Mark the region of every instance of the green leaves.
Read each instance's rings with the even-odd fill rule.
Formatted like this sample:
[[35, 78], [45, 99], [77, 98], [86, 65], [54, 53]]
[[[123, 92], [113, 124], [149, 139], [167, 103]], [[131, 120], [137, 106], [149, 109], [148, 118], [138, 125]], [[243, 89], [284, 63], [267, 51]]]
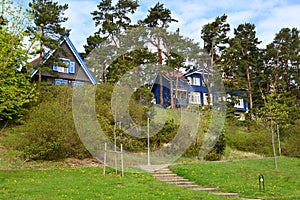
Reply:
[[[27, 52], [22, 42], [25, 36], [21, 21], [18, 25], [9, 21], [5, 26], [4, 24], [0, 30], [0, 41], [1, 45], [0, 50], [0, 121], [5, 120], [10, 120], [21, 117], [25, 108], [24, 106], [28, 104], [35, 99], [35, 87], [30, 82], [30, 78], [25, 69], [27, 57]], [[16, 22], [19, 18], [15, 16], [23, 14], [19, 12], [18, 8], [10, 7], [10, 3], [2, 6], [7, 6], [7, 8], [4, 12], [8, 19], [15, 19], [11, 21]]]
[[[29, 4], [30, 10], [26, 10], [31, 14], [33, 19], [34, 25], [28, 25], [27, 30], [30, 36], [30, 42], [37, 42], [39, 46], [33, 54], [40, 54], [40, 57], [44, 56], [49, 50], [63, 49], [59, 46], [61, 37], [69, 35], [70, 30], [65, 28], [61, 24], [67, 21], [68, 18], [63, 16], [65, 11], [69, 8], [67, 4], [62, 5], [58, 5], [58, 3], [51, 0], [33, 0]], [[41, 81], [41, 73], [39, 73], [39, 81]], [[40, 64], [39, 70], [42, 71], [42, 65]]]

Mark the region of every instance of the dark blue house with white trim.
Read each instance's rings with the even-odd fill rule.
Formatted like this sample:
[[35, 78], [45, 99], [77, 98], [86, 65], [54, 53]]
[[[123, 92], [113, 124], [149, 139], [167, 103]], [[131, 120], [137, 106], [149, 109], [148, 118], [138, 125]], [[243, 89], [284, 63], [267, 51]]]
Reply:
[[[164, 107], [170, 106], [171, 102], [171, 93], [174, 98], [176, 106], [186, 106], [191, 105], [208, 106], [208, 98], [212, 98], [213, 94], [208, 97], [208, 90], [204, 82], [203, 78], [207, 78], [207, 70], [192, 70], [179, 77], [177, 76], [172, 76], [162, 75]], [[248, 104], [245, 99], [247, 96], [247, 92], [244, 90], [237, 90], [232, 92], [227, 91], [227, 100], [231, 102], [231, 97], [235, 97], [237, 104], [236, 102], [234, 106], [238, 115], [248, 112]], [[160, 89], [159, 78], [157, 75], [152, 85], [151, 90], [154, 95], [154, 104], [160, 104]], [[172, 93], [170, 91], [170, 79], [172, 79], [173, 90]], [[215, 102], [219, 95], [214, 95]], [[177, 83], [177, 89], [176, 86], [176, 82]]]
[[[48, 66], [49, 69], [45, 70], [42, 70], [42, 81], [52, 82], [57, 85], [62, 84], [73, 86], [88, 84], [92, 84], [94, 85], [97, 83], [94, 77], [79, 54], [78, 52], [69, 38], [65, 36], [61, 42], [60, 41], [60, 45], [64, 52], [57, 50], [50, 51], [42, 58], [43, 65]], [[49, 63], [51, 56], [55, 56], [59, 58], [66, 66], [58, 66], [57, 62]], [[33, 81], [37, 81], [39, 74], [37, 69], [33, 67], [31, 74]], [[39, 58], [32, 62], [32, 66], [39, 66]]]
[[[187, 81], [187, 80], [177, 77], [179, 78], [173, 77], [168, 77], [167, 75], [163, 74], [161, 76], [162, 80], [163, 94], [163, 103], [164, 107], [170, 106], [171, 102], [171, 94], [173, 95], [175, 102], [176, 106], [187, 106], [188, 104], [188, 95], [191, 88]], [[154, 103], [156, 104], [160, 104], [161, 100], [160, 99], [160, 80], [159, 75], [156, 75], [156, 76], [151, 87], [151, 92], [154, 93]], [[171, 93], [170, 79], [172, 79], [173, 92]]]

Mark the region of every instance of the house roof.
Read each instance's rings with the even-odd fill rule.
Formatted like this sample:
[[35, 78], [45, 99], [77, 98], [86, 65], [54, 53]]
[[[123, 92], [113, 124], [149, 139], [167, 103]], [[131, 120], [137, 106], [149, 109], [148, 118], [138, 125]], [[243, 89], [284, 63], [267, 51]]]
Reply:
[[[168, 75], [164, 74], [162, 74], [162, 77], [169, 82], [171, 77], [173, 84], [174, 85], [175, 85], [176, 77], [178, 77], [178, 85], [180, 86], [179, 90], [189, 90], [190, 86], [188, 84], [186, 80], [182, 75], [184, 74], [182, 73], [178, 73], [177, 76], [171, 76], [169, 77]], [[155, 77], [150, 88], [150, 91], [152, 91], [155, 84], [157, 84], [158, 76], [158, 75], [157, 73]], [[172, 72], [171, 74], [173, 75]]]
[[203, 69], [204, 70], [204, 74], [208, 74], [208, 72], [207, 68], [202, 69], [194, 69], [187, 72], [184, 76], [184, 77], [189, 76], [196, 73], [198, 74], [202, 74], [203, 73]]
[[[97, 82], [92, 74], [85, 63], [81, 57], [73, 44], [69, 38], [70, 37], [64, 36], [60, 43], [60, 46], [63, 42], [67, 42], [66, 43], [70, 49], [77, 60], [80, 64], [82, 68], [88, 77], [92, 84], [97, 84]], [[45, 63], [53, 54], [56, 50], [51, 50], [53, 51], [49, 51], [44, 57], [43, 56], [42, 63]], [[31, 72], [31, 76], [34, 76], [37, 72], [38, 71], [37, 69], [33, 69]], [[35, 65], [37, 64], [39, 64], [39, 58], [38, 58], [31, 62]]]

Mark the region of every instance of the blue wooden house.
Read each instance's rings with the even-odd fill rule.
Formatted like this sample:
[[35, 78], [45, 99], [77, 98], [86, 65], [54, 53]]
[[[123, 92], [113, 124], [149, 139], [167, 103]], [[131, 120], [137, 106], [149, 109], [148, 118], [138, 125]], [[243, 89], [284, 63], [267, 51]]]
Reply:
[[[208, 72], [204, 69], [199, 70], [192, 70], [179, 77], [177, 76], [172, 76], [162, 75], [163, 91], [163, 106], [166, 107], [170, 106], [171, 102], [171, 95], [173, 95], [175, 102], [176, 106], [184, 106], [191, 105], [208, 106], [208, 97], [211, 103], [212, 101], [212, 96], [214, 96], [216, 102], [218, 98], [218, 94], [208, 96], [208, 90], [205, 84], [207, 77]], [[248, 104], [245, 99], [247, 96], [247, 92], [244, 90], [238, 90], [231, 92], [227, 90], [227, 100], [231, 102], [231, 97], [236, 97], [236, 102], [234, 106], [236, 110], [236, 114], [240, 116], [240, 113], [246, 113], [248, 110]], [[154, 80], [152, 85], [151, 90], [154, 95], [154, 104], [160, 104], [160, 91], [159, 76], [156, 76], [155, 80]], [[173, 90], [171, 93], [170, 86], [170, 79], [172, 79]], [[176, 89], [176, 81], [178, 85]]]
[[[190, 86], [187, 81], [188, 80], [178, 77], [171, 76], [169, 77], [163, 73], [161, 76], [162, 80], [163, 96], [163, 106], [166, 107], [170, 106], [171, 102], [171, 96], [172, 94], [175, 101], [176, 106], [187, 106], [188, 104], [188, 95], [190, 90]], [[160, 95], [160, 90], [161, 88], [160, 83], [160, 79], [159, 75], [156, 75], [156, 76], [151, 87], [151, 92], [154, 93], [154, 103], [157, 104], [161, 104]], [[171, 79], [173, 87], [172, 91], [171, 93], [170, 79]]]
[[[42, 70], [42, 81], [52, 82], [57, 85], [62, 84], [73, 86], [88, 84], [92, 84], [94, 85], [97, 83], [94, 77], [88, 68], [78, 52], [69, 38], [66, 36], [61, 40], [60, 45], [63, 50], [54, 50], [50, 51], [43, 57], [42, 61], [43, 65], [47, 66], [47, 70]], [[40, 63], [40, 58], [36, 58], [31, 64], [33, 68], [31, 71], [32, 80], [37, 82], [39, 75], [37, 67]], [[59, 57], [59, 60], [63, 62], [65, 66], [61, 66], [56, 62], [51, 62], [51, 56]]]

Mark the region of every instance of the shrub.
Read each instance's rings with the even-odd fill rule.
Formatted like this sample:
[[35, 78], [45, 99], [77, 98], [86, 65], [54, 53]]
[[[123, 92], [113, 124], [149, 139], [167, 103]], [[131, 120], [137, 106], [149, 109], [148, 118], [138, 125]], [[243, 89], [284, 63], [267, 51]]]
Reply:
[[225, 152], [226, 144], [225, 138], [224, 134], [221, 134], [219, 137], [217, 142], [211, 151], [206, 155], [204, 159], [206, 160], [213, 161], [221, 160], [221, 159]]
[[45, 98], [40, 98], [40, 103], [34, 107], [32, 107], [30, 112], [26, 118], [26, 123], [23, 125], [15, 128], [14, 133], [10, 138], [9, 144], [14, 148], [21, 151], [24, 158], [32, 160], [55, 160], [70, 157], [82, 158], [91, 156], [90, 155], [81, 142], [75, 128], [72, 112], [72, 89], [65, 86], [49, 86], [40, 91]]
[[283, 130], [282, 131], [281, 135], [283, 136], [282, 139], [282, 151], [283, 155], [287, 156], [300, 157], [300, 140], [299, 133], [300, 127], [300, 123], [299, 119], [296, 123], [287, 128]]
[[262, 154], [270, 156], [272, 155], [271, 133], [268, 129], [261, 125], [257, 124], [254, 122], [247, 121], [245, 122], [235, 122], [230, 121], [228, 122], [227, 122], [224, 131], [225, 129], [225, 136], [227, 144], [228, 145], [234, 149], [241, 151], [252, 152], [258, 154]]

